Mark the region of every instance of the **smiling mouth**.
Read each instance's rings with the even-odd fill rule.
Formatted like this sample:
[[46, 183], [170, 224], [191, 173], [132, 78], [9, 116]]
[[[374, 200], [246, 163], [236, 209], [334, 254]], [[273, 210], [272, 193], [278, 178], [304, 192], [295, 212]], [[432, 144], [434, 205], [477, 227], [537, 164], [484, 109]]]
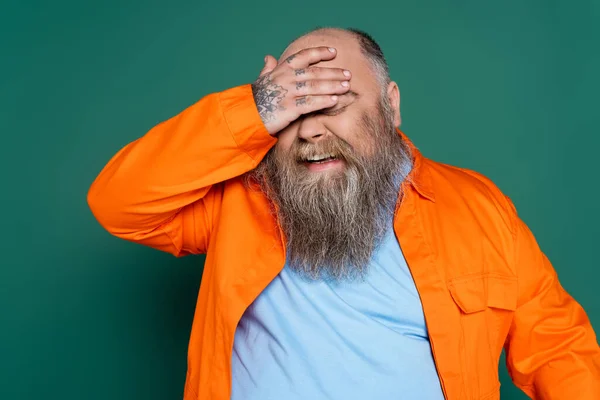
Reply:
[[330, 162], [338, 159], [337, 156], [331, 153], [326, 153], [328, 154], [324, 154], [312, 156], [301, 161], [312, 164], [320, 164]]
[[305, 158], [302, 158], [298, 160], [302, 165], [310, 171], [314, 173], [321, 173], [327, 171], [335, 170], [339, 170], [344, 164], [343, 158], [338, 155], [331, 153], [322, 153], [322, 154], [310, 156]]

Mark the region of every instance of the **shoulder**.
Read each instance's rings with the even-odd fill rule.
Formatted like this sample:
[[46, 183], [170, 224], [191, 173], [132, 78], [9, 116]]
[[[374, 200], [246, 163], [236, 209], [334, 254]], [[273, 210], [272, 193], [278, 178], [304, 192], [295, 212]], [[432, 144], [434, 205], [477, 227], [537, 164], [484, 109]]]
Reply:
[[428, 170], [437, 205], [441, 207], [451, 206], [456, 207], [465, 207], [473, 211], [477, 216], [488, 218], [498, 218], [503, 221], [505, 226], [513, 231], [516, 214], [516, 210], [511, 200], [492, 179], [480, 172], [470, 169], [443, 163], [424, 157], [422, 161], [423, 167]]

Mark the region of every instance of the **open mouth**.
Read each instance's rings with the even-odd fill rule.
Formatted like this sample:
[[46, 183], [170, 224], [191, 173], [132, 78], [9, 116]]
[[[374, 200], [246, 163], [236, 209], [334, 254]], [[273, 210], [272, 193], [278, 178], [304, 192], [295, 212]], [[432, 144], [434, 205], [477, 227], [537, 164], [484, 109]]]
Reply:
[[327, 154], [323, 154], [310, 157], [303, 161], [312, 164], [320, 164], [330, 162], [338, 159], [337, 158], [334, 154], [333, 154], [329, 153]]
[[331, 153], [321, 153], [323, 154], [314, 155], [298, 160], [310, 171], [315, 172], [319, 172], [339, 169], [340, 167], [344, 165], [343, 158], [335, 154]]

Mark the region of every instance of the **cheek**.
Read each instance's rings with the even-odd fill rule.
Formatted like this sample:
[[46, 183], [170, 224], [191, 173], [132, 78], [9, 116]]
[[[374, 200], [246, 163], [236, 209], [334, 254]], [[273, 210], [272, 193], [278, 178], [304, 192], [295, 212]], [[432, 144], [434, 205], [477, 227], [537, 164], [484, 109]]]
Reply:
[[295, 130], [289, 127], [279, 132], [275, 146], [278, 152], [287, 153], [290, 149], [295, 139], [296, 135]]
[[360, 129], [356, 120], [353, 116], [341, 115], [328, 120], [324, 121], [324, 124], [328, 130], [336, 136], [346, 141], [352, 145], [358, 135]]
[[349, 144], [353, 150], [359, 153], [364, 154], [372, 151], [372, 146], [369, 140], [371, 136], [369, 132], [365, 132], [363, 124], [360, 123], [360, 119], [353, 116], [340, 115], [339, 120], [333, 121], [328, 121], [327, 128], [336, 136]]

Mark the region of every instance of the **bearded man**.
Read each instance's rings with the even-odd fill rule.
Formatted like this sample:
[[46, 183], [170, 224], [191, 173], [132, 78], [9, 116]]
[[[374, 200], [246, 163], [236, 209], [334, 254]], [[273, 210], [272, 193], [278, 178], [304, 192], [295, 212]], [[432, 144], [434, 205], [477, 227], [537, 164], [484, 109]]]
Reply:
[[399, 128], [400, 122], [400, 96], [379, 46], [369, 35], [356, 29], [317, 29], [293, 41], [278, 60], [269, 55], [257, 81], [208, 95], [120, 150], [99, 174], [88, 194], [88, 204], [101, 225], [115, 236], [180, 256], [191, 254], [207, 254], [189, 346], [185, 400], [352, 399], [499, 399], [498, 363], [503, 348], [511, 378], [530, 397], [542, 399], [600, 399], [600, 349], [585, 311], [561, 286], [553, 268], [510, 201], [489, 179], [475, 172], [427, 160]]

